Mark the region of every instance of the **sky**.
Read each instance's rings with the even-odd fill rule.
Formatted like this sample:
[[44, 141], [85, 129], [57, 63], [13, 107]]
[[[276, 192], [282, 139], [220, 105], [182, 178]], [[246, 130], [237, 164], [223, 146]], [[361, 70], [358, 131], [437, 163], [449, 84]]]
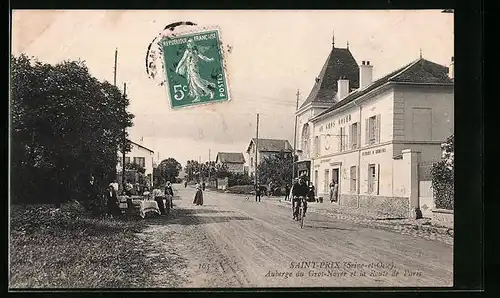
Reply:
[[[436, 10], [347, 11], [343, 10], [272, 11], [258, 10], [207, 11], [103, 10], [39, 11], [23, 10], [13, 12], [11, 48], [14, 55], [25, 53], [47, 63], [56, 63], [66, 60], [84, 60], [92, 75], [100, 80], [113, 81], [114, 55], [118, 48], [117, 83], [121, 90], [125, 81], [130, 102], [129, 111], [135, 115], [133, 127], [128, 130], [131, 139], [137, 142], [142, 139], [145, 146], [152, 149], [160, 160], [172, 157], [184, 165], [188, 159], [214, 160], [217, 152], [245, 152], [250, 141], [256, 134], [256, 114], [259, 113], [259, 138], [288, 139], [293, 146], [296, 94], [300, 90], [299, 106], [309, 93], [332, 47], [332, 35], [335, 39], [335, 46], [345, 48], [347, 43], [358, 64], [363, 60], [372, 61], [374, 80], [418, 58], [421, 51], [423, 58], [447, 66], [453, 54], [453, 15]], [[222, 42], [232, 47], [225, 60], [231, 96], [230, 102], [172, 110], [168, 101], [166, 88], [147, 77], [144, 63], [148, 45], [166, 25], [178, 21], [190, 21], [203, 26], [216, 26], [220, 28]]]

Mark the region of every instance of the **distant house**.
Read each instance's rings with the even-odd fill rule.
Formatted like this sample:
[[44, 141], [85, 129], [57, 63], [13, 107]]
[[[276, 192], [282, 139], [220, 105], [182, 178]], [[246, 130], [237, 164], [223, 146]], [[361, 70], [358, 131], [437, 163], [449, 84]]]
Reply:
[[[246, 152], [248, 156], [248, 162], [249, 160], [248, 169], [250, 175], [254, 175], [256, 167], [264, 160], [264, 158], [283, 151], [292, 155], [293, 149], [288, 140], [252, 138], [249, 144]], [[258, 145], [257, 158], [256, 157], [256, 149]], [[257, 146], [255, 145], [257, 142]]]
[[221, 152], [220, 151], [217, 155], [216, 160], [216, 164], [225, 165], [227, 168], [229, 172], [236, 173], [244, 173], [245, 169], [244, 165], [245, 163], [245, 159], [243, 153]]
[[[141, 166], [145, 169], [145, 174], [147, 178], [148, 183], [152, 186], [153, 180], [153, 171], [155, 160], [154, 151], [150, 149], [139, 143], [133, 142], [135, 141], [128, 140], [131, 144], [131, 151], [125, 153], [125, 164], [135, 163]], [[117, 160], [118, 160], [116, 169], [117, 171], [118, 182], [121, 182], [123, 157], [121, 152], [119, 150], [117, 153]], [[126, 172], [128, 173], [128, 169]]]

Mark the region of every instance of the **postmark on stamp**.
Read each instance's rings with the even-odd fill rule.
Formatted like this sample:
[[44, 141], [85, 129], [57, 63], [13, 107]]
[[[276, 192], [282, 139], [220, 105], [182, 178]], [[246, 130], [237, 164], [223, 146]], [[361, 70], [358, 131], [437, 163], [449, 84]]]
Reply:
[[188, 33], [171, 36], [164, 38], [161, 45], [162, 49], [167, 91], [172, 108], [177, 108], [217, 102], [229, 101], [230, 97], [223, 52], [221, 48], [220, 33], [219, 29], [210, 29], [192, 33]]

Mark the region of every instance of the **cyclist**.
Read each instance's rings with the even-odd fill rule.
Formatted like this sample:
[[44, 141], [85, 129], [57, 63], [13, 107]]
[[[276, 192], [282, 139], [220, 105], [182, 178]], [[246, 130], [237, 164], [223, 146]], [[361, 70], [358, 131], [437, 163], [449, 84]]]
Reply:
[[309, 188], [306, 183], [306, 179], [305, 175], [301, 175], [303, 176], [300, 176], [298, 181], [293, 185], [292, 191], [293, 203], [292, 201], [293, 218], [294, 220], [298, 220], [299, 208], [302, 201], [304, 204], [304, 217], [307, 210], [307, 200], [306, 198], [309, 192]]

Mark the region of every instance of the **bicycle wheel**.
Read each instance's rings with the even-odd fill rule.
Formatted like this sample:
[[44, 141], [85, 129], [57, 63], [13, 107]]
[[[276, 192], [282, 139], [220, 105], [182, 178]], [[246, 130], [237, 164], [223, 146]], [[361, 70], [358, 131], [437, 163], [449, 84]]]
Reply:
[[300, 227], [303, 228], [304, 219], [303, 212], [304, 208], [303, 210], [303, 206], [301, 206], [300, 209], [299, 214], [300, 212]]

